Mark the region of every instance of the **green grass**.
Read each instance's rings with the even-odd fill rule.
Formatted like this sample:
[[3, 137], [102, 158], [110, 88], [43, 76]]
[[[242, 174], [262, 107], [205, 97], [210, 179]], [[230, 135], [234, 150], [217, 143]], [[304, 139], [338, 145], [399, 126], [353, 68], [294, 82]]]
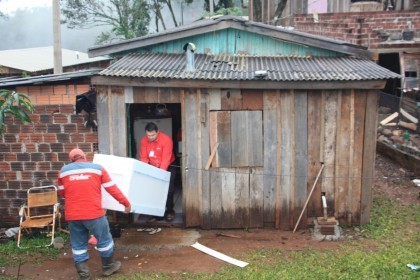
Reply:
[[[116, 275], [109, 278], [122, 280], [141, 279], [268, 279], [385, 279], [420, 279], [420, 272], [412, 270], [405, 265], [410, 264], [420, 265], [420, 205], [402, 206], [397, 203], [385, 198], [374, 199], [370, 225], [359, 227], [365, 237], [343, 241], [334, 249], [323, 250], [306, 247], [297, 251], [266, 249], [256, 250], [239, 257], [250, 264], [246, 268], [240, 268], [226, 264], [222, 270], [211, 274], [195, 274], [183, 272], [175, 274], [139, 273], [131, 275]], [[19, 264], [22, 260], [27, 261], [35, 256], [44, 258], [53, 258], [62, 251], [52, 248], [18, 249], [13, 241], [8, 243], [0, 245], [0, 264], [13, 265]], [[66, 239], [66, 235], [61, 235]]]
[[365, 237], [357, 240], [342, 242], [338, 248], [333, 250], [316, 250], [310, 247], [297, 251], [273, 250], [269, 248], [255, 251], [245, 256], [241, 256], [241, 259], [250, 263], [246, 268], [238, 268], [227, 264], [224, 269], [214, 274], [202, 274], [180, 273], [176, 275], [150, 274], [137, 274], [130, 276], [117, 276], [113, 279], [211, 279], [271, 279], [415, 279], [420, 279], [420, 272], [409, 269], [406, 265], [410, 263], [420, 265], [420, 206], [402, 206], [392, 202], [387, 198], [374, 199], [370, 225], [361, 228]]

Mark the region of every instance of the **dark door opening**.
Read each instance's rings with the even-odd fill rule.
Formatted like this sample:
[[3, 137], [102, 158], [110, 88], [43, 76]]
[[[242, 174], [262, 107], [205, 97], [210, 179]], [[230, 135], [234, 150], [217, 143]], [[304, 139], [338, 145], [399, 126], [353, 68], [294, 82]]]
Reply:
[[150, 103], [148, 104], [129, 104], [127, 110], [129, 115], [128, 128], [129, 134], [128, 138], [129, 156], [133, 158], [139, 159], [139, 150], [141, 138], [145, 135], [145, 125], [149, 122], [154, 122], [158, 127], [159, 131], [163, 132], [171, 137], [173, 141], [173, 151], [175, 155], [175, 161], [172, 165], [176, 168], [174, 199], [175, 219], [169, 222], [162, 218], [152, 222], [149, 221], [150, 216], [135, 214], [133, 218], [133, 223], [144, 224], [171, 225], [175, 225], [183, 226], [183, 221], [182, 172], [181, 168], [182, 164], [182, 151], [181, 126], [182, 122], [181, 113], [181, 103]]

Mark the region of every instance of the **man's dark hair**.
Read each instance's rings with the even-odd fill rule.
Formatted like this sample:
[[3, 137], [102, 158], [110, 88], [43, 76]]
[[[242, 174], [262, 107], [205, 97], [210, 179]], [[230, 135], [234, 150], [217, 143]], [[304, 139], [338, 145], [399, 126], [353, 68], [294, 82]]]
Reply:
[[151, 122], [150, 122], [146, 124], [145, 129], [145, 130], [150, 132], [151, 131], [156, 131], [156, 132], [158, 131], [158, 127], [155, 123]]

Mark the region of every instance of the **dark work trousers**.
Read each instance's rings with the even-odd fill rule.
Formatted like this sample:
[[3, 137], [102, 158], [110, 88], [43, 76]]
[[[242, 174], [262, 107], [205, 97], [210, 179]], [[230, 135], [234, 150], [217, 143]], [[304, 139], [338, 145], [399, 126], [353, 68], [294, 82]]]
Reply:
[[177, 168], [176, 166], [172, 165], [170, 165], [167, 171], [171, 173], [169, 185], [167, 200], [166, 205], [166, 210], [169, 212], [173, 212], [174, 210], [174, 199], [175, 179]]

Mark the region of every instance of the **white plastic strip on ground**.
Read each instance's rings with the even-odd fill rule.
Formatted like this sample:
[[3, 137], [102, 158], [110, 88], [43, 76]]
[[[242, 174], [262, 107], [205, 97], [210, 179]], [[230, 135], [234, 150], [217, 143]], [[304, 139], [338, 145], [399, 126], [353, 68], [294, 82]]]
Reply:
[[195, 244], [191, 245], [193, 247], [205, 253], [222, 260], [229, 263], [243, 268], [244, 267], [248, 265], [248, 263], [235, 259], [216, 251], [196, 242]]

